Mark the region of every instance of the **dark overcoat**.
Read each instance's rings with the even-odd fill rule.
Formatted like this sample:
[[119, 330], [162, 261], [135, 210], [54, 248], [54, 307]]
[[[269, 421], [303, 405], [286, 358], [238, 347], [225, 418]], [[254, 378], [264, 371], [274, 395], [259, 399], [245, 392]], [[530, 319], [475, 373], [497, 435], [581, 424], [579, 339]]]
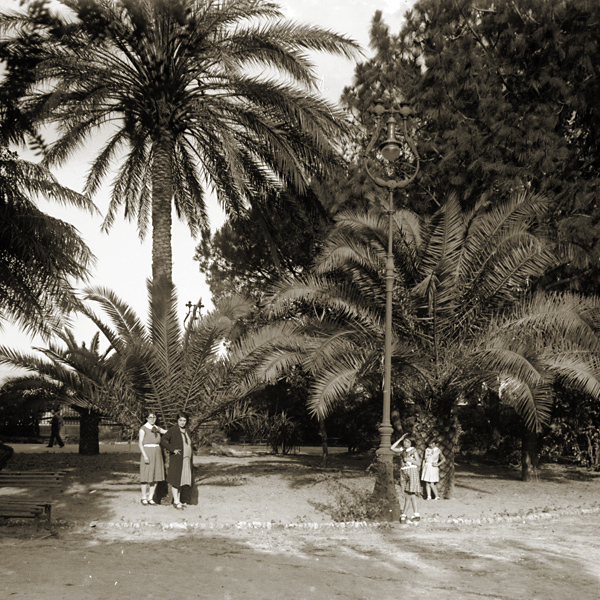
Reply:
[[[168, 429], [161, 440], [160, 445], [169, 452], [169, 463], [167, 477], [167, 482], [174, 487], [179, 488], [181, 484], [181, 479], [183, 460], [183, 438], [179, 428], [176, 424]], [[180, 454], [174, 454], [174, 450], [180, 450]], [[192, 482], [193, 480], [193, 468], [192, 470]]]

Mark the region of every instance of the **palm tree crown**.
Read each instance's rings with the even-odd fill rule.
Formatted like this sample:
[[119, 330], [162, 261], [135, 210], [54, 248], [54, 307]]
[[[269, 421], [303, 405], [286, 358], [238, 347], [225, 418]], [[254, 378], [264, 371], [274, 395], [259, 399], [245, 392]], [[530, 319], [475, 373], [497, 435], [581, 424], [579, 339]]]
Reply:
[[125, 217], [138, 220], [140, 235], [144, 235], [151, 219], [153, 238], [153, 278], [164, 276], [171, 280], [171, 221], [172, 201], [178, 216], [186, 220], [193, 235], [207, 226], [205, 192], [209, 184], [226, 210], [238, 212], [257, 195], [282, 184], [302, 191], [312, 176], [336, 157], [334, 141], [342, 131], [340, 113], [316, 94], [316, 74], [306, 52], [331, 52], [349, 57], [358, 51], [354, 41], [320, 28], [287, 22], [276, 4], [266, 1], [222, 0], [61, 0], [64, 10], [55, 14], [38, 7], [25, 15], [2, 15], [0, 25], [15, 35], [3, 45], [3, 55], [10, 58], [9, 80], [24, 76], [16, 55], [25, 54], [27, 73], [36, 72], [23, 96], [26, 114], [59, 125], [59, 137], [46, 156], [50, 162], [63, 161], [93, 133], [107, 125], [107, 136], [87, 177], [86, 192], [94, 194], [115, 160], [121, 161], [113, 186], [111, 200], [104, 224], [107, 229], [113, 222], [119, 207], [123, 205]]
[[[423, 393], [442, 401], [444, 396], [452, 403], [466, 389], [474, 373], [481, 383], [481, 371], [485, 369], [488, 384], [498, 386], [498, 376], [509, 378], [521, 362], [500, 356], [500, 328], [492, 326], [499, 318], [516, 320], [514, 309], [531, 290], [531, 284], [560, 260], [538, 230], [545, 202], [540, 196], [520, 195], [497, 207], [480, 204], [473, 211], [463, 212], [455, 198], [451, 198], [430, 220], [422, 221], [408, 210], [395, 213], [394, 255], [396, 268], [393, 323], [394, 337], [394, 364], [398, 372], [409, 369], [413, 388], [423, 388]], [[358, 382], [379, 371], [383, 340], [386, 239], [386, 216], [345, 213], [339, 215], [312, 276], [281, 282], [276, 288], [270, 307], [274, 315], [285, 315], [292, 307], [301, 332], [308, 336], [304, 343], [309, 367], [315, 374], [311, 405], [313, 413], [323, 416]], [[538, 428], [546, 415], [536, 414], [536, 407], [524, 400], [517, 407], [529, 425]], [[526, 351], [530, 346], [524, 325], [506, 333]], [[575, 316], [580, 310], [568, 310], [554, 312], [553, 330]], [[575, 336], [579, 348], [596, 351], [596, 346], [586, 342], [593, 337], [588, 331], [587, 337]], [[592, 376], [586, 383], [589, 389], [595, 390]], [[492, 353], [488, 344], [495, 344], [496, 351]]]

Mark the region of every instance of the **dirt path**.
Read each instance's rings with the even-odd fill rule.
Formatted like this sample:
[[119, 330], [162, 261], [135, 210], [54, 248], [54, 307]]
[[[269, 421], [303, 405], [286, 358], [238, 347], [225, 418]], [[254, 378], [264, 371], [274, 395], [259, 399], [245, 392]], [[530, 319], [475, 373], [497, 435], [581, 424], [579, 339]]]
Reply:
[[239, 600], [308, 599], [384, 600], [398, 597], [460, 599], [596, 600], [600, 595], [600, 545], [597, 515], [555, 519], [538, 523], [450, 527], [395, 526], [388, 529], [287, 529], [176, 533], [147, 528], [131, 532], [92, 529], [31, 538], [22, 531], [0, 539], [1, 597], [13, 600], [100, 600], [118, 598], [162, 599], [166, 598]]

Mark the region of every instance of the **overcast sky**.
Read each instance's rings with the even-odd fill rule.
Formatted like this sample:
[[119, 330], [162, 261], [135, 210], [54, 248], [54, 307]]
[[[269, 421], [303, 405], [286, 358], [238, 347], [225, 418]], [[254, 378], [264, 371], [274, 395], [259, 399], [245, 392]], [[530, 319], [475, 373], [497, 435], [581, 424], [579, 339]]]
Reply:
[[[92, 273], [90, 285], [110, 288], [121, 298], [134, 307], [138, 314], [146, 320], [147, 310], [146, 281], [151, 275], [151, 252], [150, 235], [142, 243], [137, 235], [136, 225], [117, 218], [115, 224], [107, 235], [100, 232], [101, 216], [91, 217], [72, 209], [63, 209], [40, 201], [40, 209], [75, 225], [97, 258], [97, 263]], [[393, 31], [398, 31], [404, 14], [414, 0], [279, 0], [287, 18], [298, 22], [318, 25], [346, 35], [359, 42], [368, 56], [368, 35], [371, 18], [376, 10], [382, 10], [385, 20]], [[185, 302], [195, 303], [201, 298], [204, 305], [210, 307], [210, 292], [193, 258], [196, 241], [192, 239], [186, 227], [174, 218], [173, 224], [173, 276], [178, 292], [181, 319], [186, 313]], [[355, 66], [352, 61], [317, 54], [315, 61], [322, 84], [322, 92], [330, 101], [337, 102], [344, 87], [351, 84]], [[61, 183], [80, 192], [94, 152], [93, 143], [62, 168], [53, 171]], [[32, 345], [40, 344], [39, 340], [30, 338], [15, 326], [7, 326], [0, 334], [0, 344], [28, 352]], [[75, 324], [74, 329], [79, 342], [90, 340], [96, 329], [87, 319], [80, 319]], [[215, 200], [210, 203], [210, 216], [212, 229], [218, 228], [223, 223], [223, 216]], [[103, 215], [108, 207], [108, 181], [105, 189], [93, 199]], [[0, 8], [4, 9], [18, 5], [18, 0], [0, 0]], [[21, 156], [29, 160], [38, 160], [20, 148]], [[0, 368], [0, 378], [7, 373]]]

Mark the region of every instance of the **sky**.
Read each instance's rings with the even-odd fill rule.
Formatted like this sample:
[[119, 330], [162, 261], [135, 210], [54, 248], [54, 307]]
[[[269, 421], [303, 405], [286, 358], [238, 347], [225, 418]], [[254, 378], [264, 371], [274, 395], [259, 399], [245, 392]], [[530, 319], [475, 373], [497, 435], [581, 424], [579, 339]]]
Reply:
[[[151, 242], [149, 234], [143, 242], [139, 239], [135, 222], [126, 222], [120, 213], [109, 233], [101, 233], [100, 227], [107, 208], [110, 182], [108, 178], [105, 186], [93, 199], [102, 214], [92, 216], [73, 208], [64, 208], [39, 200], [40, 209], [75, 226], [96, 257], [96, 265], [92, 270], [88, 285], [110, 289], [135, 309], [138, 315], [146, 321], [147, 301], [146, 282], [151, 274]], [[347, 36], [358, 42], [368, 57], [370, 51], [368, 47], [370, 22], [376, 10], [381, 10], [391, 31], [398, 31], [404, 14], [412, 5], [415, 0], [279, 0], [279, 4], [288, 19], [301, 23], [317, 25]], [[201, 298], [204, 306], [211, 308], [210, 291], [193, 258], [198, 240], [193, 240], [185, 225], [173, 218], [173, 278], [178, 291], [181, 321], [187, 313], [186, 303], [190, 301], [194, 304]], [[338, 102], [344, 87], [352, 83], [355, 61], [320, 54], [314, 57], [323, 95], [332, 102]], [[94, 145], [92, 141], [68, 163], [53, 172], [62, 185], [81, 191], [90, 162], [94, 155]], [[45, 345], [37, 338], [32, 338], [14, 325], [7, 325], [0, 333], [0, 344], [24, 352], [29, 352], [32, 347]], [[78, 342], [89, 342], [97, 328], [87, 319], [80, 317], [72, 325]], [[223, 224], [224, 217], [216, 200], [210, 199], [208, 209], [213, 231]], [[18, 7], [18, 0], [0, 0], [0, 10]], [[20, 147], [19, 155], [26, 160], [38, 161], [37, 157]], [[15, 373], [0, 366], [0, 380]]]

